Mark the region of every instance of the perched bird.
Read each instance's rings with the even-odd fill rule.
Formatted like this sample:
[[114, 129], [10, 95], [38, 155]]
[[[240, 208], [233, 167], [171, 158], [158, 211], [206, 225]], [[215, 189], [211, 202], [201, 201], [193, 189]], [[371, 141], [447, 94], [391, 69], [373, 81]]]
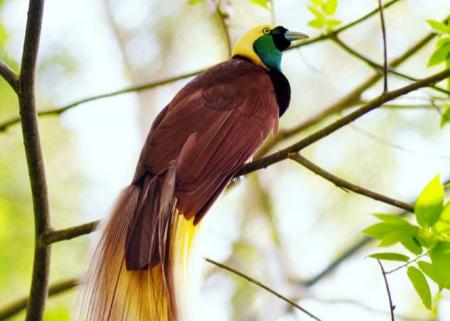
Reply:
[[85, 282], [83, 303], [81, 310], [83, 320], [94, 321], [146, 320], [151, 321], [184, 321], [190, 319], [197, 280], [192, 252], [201, 220], [217, 198], [237, 172], [259, 147], [270, 132], [276, 132], [279, 118], [288, 108], [290, 100], [290, 87], [288, 81], [281, 71], [282, 52], [290, 46], [292, 41], [307, 38], [305, 34], [289, 31], [282, 26], [262, 25], [254, 28], [245, 33], [236, 44], [231, 59], [208, 69], [184, 86], [154, 120], [139, 159], [133, 181], [122, 192], [104, 229]]

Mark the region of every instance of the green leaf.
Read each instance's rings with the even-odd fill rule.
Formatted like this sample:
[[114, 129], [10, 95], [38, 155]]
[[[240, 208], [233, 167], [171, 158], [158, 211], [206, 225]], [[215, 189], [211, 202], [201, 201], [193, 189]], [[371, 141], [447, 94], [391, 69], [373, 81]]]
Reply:
[[328, 1], [322, 4], [322, 8], [324, 12], [328, 15], [332, 15], [336, 12], [337, 8], [338, 2], [337, 0], [328, 0]]
[[308, 6], [307, 8], [316, 18], [317, 19], [324, 23], [325, 23], [326, 19], [325, 15], [317, 9], [316, 8], [312, 6]]
[[269, 9], [269, 0], [250, 0], [250, 2], [266, 9]]
[[441, 63], [445, 61], [450, 53], [450, 43], [447, 43], [440, 47], [436, 50], [434, 52], [430, 58], [428, 62], [428, 67], [430, 67]]
[[311, 0], [312, 5], [316, 7], [320, 6], [321, 4], [322, 6], [322, 0]]
[[434, 228], [437, 233], [450, 236], [450, 202], [446, 202], [448, 203], [445, 205], [440, 217], [440, 219], [436, 223], [434, 227]]
[[332, 19], [327, 19], [325, 22], [328, 28], [331, 29], [332, 29], [337, 26], [341, 24], [341, 21], [336, 19], [330, 18]]
[[187, 3], [192, 4], [196, 4], [204, 2], [204, 0], [189, 0], [189, 2]]
[[366, 235], [375, 239], [381, 239], [390, 233], [394, 231], [395, 227], [386, 223], [379, 223], [372, 225], [362, 231], [362, 233], [366, 234]]
[[450, 34], [450, 28], [442, 22], [434, 20], [427, 20], [428, 23], [436, 32], [446, 34]]
[[323, 22], [321, 20], [315, 19], [310, 21], [306, 24], [316, 29], [321, 29], [325, 26]]
[[406, 238], [410, 235], [410, 231], [407, 229], [402, 228], [390, 233], [383, 237], [381, 241], [378, 246], [382, 247], [386, 247], [402, 241], [402, 240]]
[[436, 282], [440, 289], [450, 289], [450, 242], [440, 242], [430, 253], [431, 263], [426, 262], [422, 261], [418, 262], [418, 265], [421, 270], [435, 282]]
[[409, 257], [405, 255], [397, 253], [387, 252], [382, 252], [384, 253], [379, 253], [371, 254], [369, 257], [382, 260], [396, 261], [407, 262], [409, 261]]
[[[446, 104], [445, 106], [444, 104], [444, 112], [442, 113], [440, 125], [441, 128], [445, 126], [446, 124], [450, 122], [450, 104]], [[450, 85], [450, 81], [449, 79], [449, 83]]]
[[394, 225], [409, 225], [409, 223], [406, 219], [401, 216], [397, 214], [393, 214], [375, 213], [377, 214], [373, 214], [373, 216], [389, 224]]
[[444, 37], [443, 37], [436, 42], [436, 48], [438, 48], [448, 43], [450, 43], [450, 37], [446, 36]]
[[419, 295], [424, 305], [427, 309], [431, 309], [431, 293], [429, 285], [425, 277], [421, 271], [415, 267], [412, 266], [407, 269], [407, 274], [414, 287], [416, 291]]
[[420, 194], [416, 202], [415, 207], [415, 212], [418, 223], [422, 226], [433, 226], [438, 220], [442, 211], [443, 207], [444, 193], [444, 189], [442, 184], [439, 175], [430, 181]]
[[422, 251], [422, 246], [416, 241], [414, 237], [410, 237], [402, 240], [401, 243], [404, 247], [412, 253], [416, 255], [418, 255], [422, 254], [423, 250]]

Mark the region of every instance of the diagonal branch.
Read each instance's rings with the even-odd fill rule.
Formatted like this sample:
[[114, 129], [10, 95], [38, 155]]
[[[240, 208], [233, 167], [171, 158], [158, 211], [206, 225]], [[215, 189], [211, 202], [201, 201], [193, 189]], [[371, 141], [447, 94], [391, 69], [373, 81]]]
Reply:
[[[23, 297], [9, 304], [0, 310], [0, 320], [5, 320], [17, 314], [26, 308], [28, 303], [28, 297]], [[79, 284], [79, 278], [71, 278], [66, 280], [55, 283], [49, 287], [48, 294], [49, 296], [53, 296], [64, 292], [69, 290], [73, 288]]]
[[262, 169], [288, 158], [290, 153], [296, 153], [314, 143], [343, 127], [385, 103], [408, 93], [435, 83], [445, 79], [450, 76], [450, 69], [445, 70], [432, 76], [425, 78], [407, 86], [388, 92], [384, 93], [380, 96], [370, 101], [362, 107], [352, 112], [331, 124], [319, 130], [290, 146], [277, 152], [255, 161], [247, 164], [236, 174], [236, 177], [248, 174], [257, 170]]
[[72, 239], [82, 235], [92, 233], [98, 226], [101, 221], [94, 221], [66, 229], [49, 231], [41, 236], [40, 242], [45, 245], [49, 245], [53, 243]]
[[394, 311], [395, 307], [395, 306], [393, 303], [392, 297], [389, 285], [384, 267], [380, 260], [377, 259], [377, 261], [380, 267], [384, 281], [387, 293], [389, 304], [391, 319], [391, 321], [395, 321]]
[[318, 166], [301, 155], [297, 153], [289, 154], [289, 158], [293, 160], [302, 165], [316, 174], [331, 182], [337, 186], [356, 193], [385, 203], [391, 205], [409, 212], [414, 212], [414, 207], [406, 203], [381, 194], [372, 191], [353, 184], [330, 173]]
[[2, 76], [12, 88], [17, 94], [19, 90], [19, 81], [18, 77], [4, 62], [0, 61], [0, 76]]
[[[41, 111], [37, 114], [40, 116], [46, 116], [59, 115], [73, 108], [83, 104], [97, 100], [102, 99], [133, 92], [137, 92], [151, 89], [155, 88], [175, 82], [181, 80], [192, 77], [198, 74], [204, 70], [198, 70], [196, 71], [181, 75], [147, 83], [140, 85], [126, 87], [122, 89], [84, 98], [73, 102], [58, 108]], [[0, 124], [0, 132], [5, 130], [9, 127], [16, 124], [20, 121], [20, 117], [14, 117]]]
[[[291, 137], [309, 128], [327, 118], [330, 116], [342, 111], [360, 102], [360, 98], [364, 91], [376, 84], [381, 78], [381, 74], [376, 73], [358, 86], [345, 96], [322, 111], [309, 119], [290, 129], [280, 130], [276, 136], [266, 142], [263, 147], [260, 148], [254, 158], [258, 159], [266, 154], [275, 146], [282, 141]], [[390, 67], [397, 67], [412, 56], [421, 49], [435, 37], [436, 33], [429, 33], [412, 46], [397, 58], [391, 61]]]
[[47, 187], [43, 157], [41, 146], [35, 100], [35, 74], [44, 5], [44, 0], [30, 0], [23, 48], [21, 70], [19, 79], [20, 83], [19, 101], [22, 130], [33, 201], [35, 228], [35, 244], [33, 270], [26, 321], [41, 321], [43, 317], [48, 288], [48, 280], [50, 265], [50, 248], [39, 242], [41, 236], [50, 229], [50, 220]]
[[[333, 31], [330, 32], [317, 37], [311, 38], [310, 39], [293, 46], [288, 49], [289, 50], [293, 49], [298, 48], [325, 40], [336, 36], [344, 31], [353, 27], [365, 21], [369, 18], [377, 14], [381, 9], [377, 8], [357, 19], [352, 22], [342, 26]], [[381, 7], [385, 9], [400, 1], [401, 0], [391, 0]]]
[[294, 307], [306, 314], [317, 321], [321, 321], [319, 318], [307, 310], [303, 308], [295, 302], [287, 298], [269, 287], [257, 280], [235, 269], [223, 264], [213, 260], [209, 258], [205, 258], [206, 262], [213, 264], [220, 268], [230, 272], [252, 283], [274, 295]]
[[[59, 115], [69, 110], [82, 104], [90, 102], [95, 100], [102, 99], [136, 91], [141, 91], [146, 90], [195, 76], [200, 73], [206, 70], [206, 68], [200, 70], [174, 77], [172, 77], [159, 81], [153, 81], [140, 85], [127, 87], [122, 89], [84, 98], [73, 102], [61, 107], [49, 110], [46, 110], [38, 113], [39, 116]], [[312, 38], [293, 46], [288, 49], [294, 49], [310, 45], [311, 44], [323, 41], [336, 36], [342, 32], [361, 23], [370, 17], [378, 13], [379, 9], [378, 8], [374, 10], [350, 23], [343, 26], [332, 32]], [[16, 124], [20, 121], [18, 117], [14, 117], [6, 121], [0, 123], [0, 132], [5, 130], [9, 127]], [[393, 0], [383, 5], [384, 9], [389, 7], [400, 0]], [[334, 112], [330, 114], [336, 113]]]
[[[333, 38], [333, 40], [337, 45], [350, 54], [364, 62], [371, 67], [384, 73], [384, 67], [350, 47], [345, 43], [338, 37]], [[391, 68], [387, 68], [387, 72], [397, 76], [404, 79], [412, 81], [417, 81], [418, 79], [397, 71]], [[439, 92], [450, 95], [450, 91], [442, 88], [435, 85], [430, 85], [429, 87]]]

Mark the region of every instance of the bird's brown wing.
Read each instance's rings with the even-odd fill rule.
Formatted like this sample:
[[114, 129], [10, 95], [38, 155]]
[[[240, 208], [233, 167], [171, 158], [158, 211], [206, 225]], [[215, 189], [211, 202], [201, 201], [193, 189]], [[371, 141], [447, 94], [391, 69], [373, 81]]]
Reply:
[[278, 108], [272, 83], [266, 71], [250, 62], [240, 59], [232, 59], [210, 69], [190, 82], [179, 92], [157, 120], [150, 132], [140, 159], [138, 171], [144, 169], [154, 175], [164, 171], [172, 161], [176, 161], [175, 195], [178, 201], [177, 208], [188, 218], [196, 214], [196, 222], [201, 218], [214, 200], [234, 175], [256, 150], [270, 131], [278, 126]]
[[[127, 267], [132, 268], [144, 268], [147, 261], [152, 265], [158, 262], [166, 247], [164, 239], [155, 240], [156, 231], [167, 231], [166, 227], [171, 224], [161, 217], [171, 217], [162, 209], [171, 207], [175, 199], [177, 209], [188, 219], [195, 217], [195, 224], [201, 219], [218, 196], [235, 174], [257, 149], [271, 130], [276, 130], [278, 123], [278, 107], [272, 83], [266, 71], [250, 62], [240, 59], [232, 59], [208, 70], [191, 81], [181, 90], [155, 120], [149, 133], [140, 157], [133, 183], [141, 187], [141, 191], [134, 219], [128, 231], [127, 250]], [[160, 188], [173, 185], [172, 194], [162, 193]]]

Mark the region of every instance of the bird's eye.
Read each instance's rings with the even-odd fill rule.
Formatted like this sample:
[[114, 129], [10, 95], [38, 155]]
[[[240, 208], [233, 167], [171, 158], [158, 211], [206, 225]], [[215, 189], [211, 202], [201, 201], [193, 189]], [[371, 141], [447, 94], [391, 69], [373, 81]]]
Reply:
[[264, 28], [263, 31], [264, 34], [267, 35], [271, 33], [269, 32], [271, 32], [269, 28]]

